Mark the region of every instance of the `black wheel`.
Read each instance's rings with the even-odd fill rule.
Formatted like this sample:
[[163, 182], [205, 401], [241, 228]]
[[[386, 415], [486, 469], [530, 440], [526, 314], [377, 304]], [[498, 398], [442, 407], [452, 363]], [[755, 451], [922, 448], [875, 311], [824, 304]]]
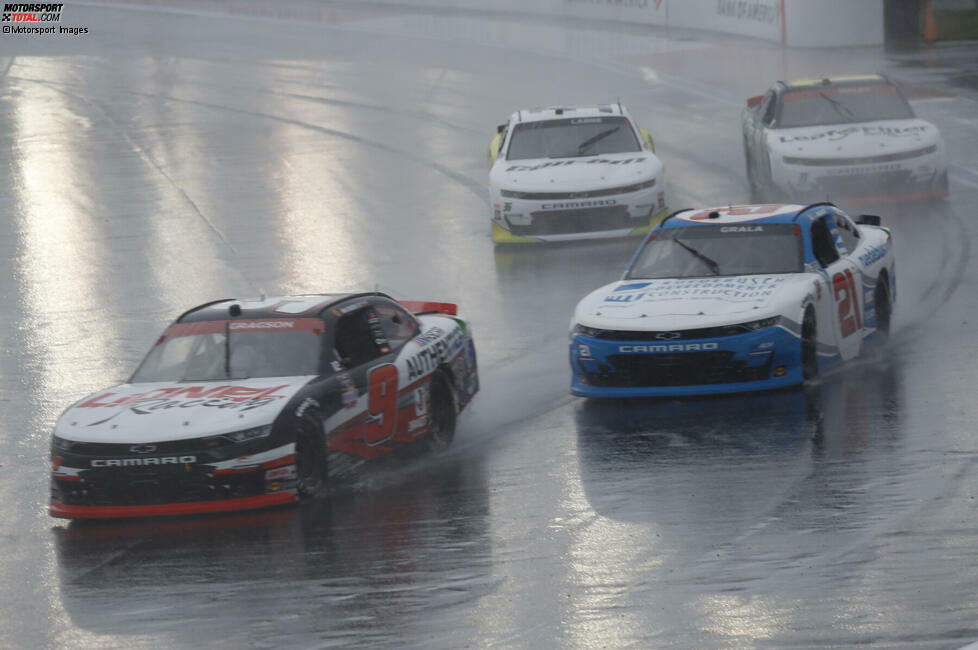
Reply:
[[874, 293], [874, 302], [875, 306], [877, 335], [879, 343], [884, 343], [889, 339], [890, 331], [892, 308], [889, 295], [889, 287], [886, 277], [882, 276], [877, 282]]
[[805, 314], [802, 325], [801, 350], [803, 379], [807, 381], [817, 379], [819, 372], [818, 368], [817, 349], [817, 326], [816, 319], [813, 309], [807, 309]]
[[434, 451], [441, 451], [449, 447], [453, 440], [455, 433], [457, 410], [454, 390], [450, 380], [445, 372], [437, 371], [432, 378], [430, 386], [430, 413], [429, 446]]
[[297, 477], [297, 491], [300, 499], [309, 499], [325, 493], [328, 475], [326, 446], [321, 417], [315, 412], [305, 412], [299, 422], [296, 435], [296, 448], [295, 452]]

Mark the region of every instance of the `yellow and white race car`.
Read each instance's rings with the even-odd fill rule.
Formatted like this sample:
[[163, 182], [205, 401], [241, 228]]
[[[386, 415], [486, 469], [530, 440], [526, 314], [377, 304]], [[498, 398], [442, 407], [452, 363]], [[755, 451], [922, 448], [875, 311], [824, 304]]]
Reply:
[[489, 186], [492, 209], [492, 240], [497, 243], [525, 243], [620, 237], [646, 233], [668, 214], [664, 166], [654, 152], [654, 143], [648, 132], [638, 126], [620, 104], [524, 109], [513, 113], [507, 123], [499, 126], [489, 145]]

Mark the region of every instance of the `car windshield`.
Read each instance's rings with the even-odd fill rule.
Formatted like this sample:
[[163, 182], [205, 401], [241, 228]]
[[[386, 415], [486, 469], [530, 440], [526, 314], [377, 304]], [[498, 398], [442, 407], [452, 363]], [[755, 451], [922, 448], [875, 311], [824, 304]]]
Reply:
[[320, 338], [324, 327], [321, 319], [273, 319], [257, 321], [209, 321], [194, 323], [179, 323], [170, 327], [146, 357], [131, 379], [131, 383], [244, 379], [254, 377], [302, 376], [319, 374]]
[[641, 147], [628, 120], [619, 116], [573, 118], [520, 123], [514, 128], [507, 154], [507, 160], [516, 160], [542, 158], [565, 158], [641, 151]]
[[870, 84], [872, 85], [831, 86], [790, 90], [784, 94], [778, 127], [787, 128], [899, 119], [909, 119], [915, 116], [910, 106], [894, 86], [887, 84]]
[[656, 232], [653, 239], [644, 246], [626, 275], [626, 279], [656, 279], [802, 272], [803, 268], [802, 240], [799, 228], [793, 224], [741, 224], [725, 226], [694, 226], [667, 229]]

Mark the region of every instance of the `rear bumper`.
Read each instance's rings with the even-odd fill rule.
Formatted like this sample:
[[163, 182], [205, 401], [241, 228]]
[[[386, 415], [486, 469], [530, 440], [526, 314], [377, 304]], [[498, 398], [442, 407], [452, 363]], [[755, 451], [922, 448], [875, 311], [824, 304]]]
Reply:
[[256, 496], [223, 500], [147, 505], [113, 506], [66, 505], [59, 503], [51, 503], [49, 513], [52, 517], [75, 519], [125, 518], [142, 517], [175, 516], [240, 511], [284, 505], [297, 502], [297, 496], [292, 493], [283, 492]]

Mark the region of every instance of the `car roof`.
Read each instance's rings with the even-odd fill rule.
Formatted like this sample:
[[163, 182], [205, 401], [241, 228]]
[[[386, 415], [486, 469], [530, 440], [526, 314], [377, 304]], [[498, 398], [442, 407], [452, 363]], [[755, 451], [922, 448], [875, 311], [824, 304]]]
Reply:
[[227, 319], [232, 305], [239, 305], [242, 311], [234, 317], [243, 319], [313, 317], [317, 316], [327, 307], [351, 298], [374, 296], [389, 297], [384, 294], [376, 292], [366, 293], [318, 294], [266, 297], [251, 299], [222, 299], [203, 304], [188, 310], [179, 317], [176, 322], [192, 322]]
[[819, 86], [842, 85], [892, 84], [892, 82], [886, 77], [880, 74], [870, 74], [868, 75], [851, 75], [820, 77], [803, 78], [785, 82], [781, 82], [786, 88], [790, 89], [809, 88]]
[[555, 119], [612, 116], [619, 116], [626, 115], [625, 109], [619, 104], [603, 104], [599, 105], [555, 106], [522, 109], [514, 113], [511, 117], [511, 122], [516, 123], [534, 122]]
[[[662, 229], [687, 227], [692, 225], [711, 226], [769, 223], [795, 223], [798, 216], [803, 212], [817, 207], [829, 208], [834, 212], [838, 209], [830, 203], [819, 203], [808, 206], [797, 204], [742, 205], [684, 210], [672, 214], [659, 225]], [[815, 214], [820, 214], [816, 208]]]

